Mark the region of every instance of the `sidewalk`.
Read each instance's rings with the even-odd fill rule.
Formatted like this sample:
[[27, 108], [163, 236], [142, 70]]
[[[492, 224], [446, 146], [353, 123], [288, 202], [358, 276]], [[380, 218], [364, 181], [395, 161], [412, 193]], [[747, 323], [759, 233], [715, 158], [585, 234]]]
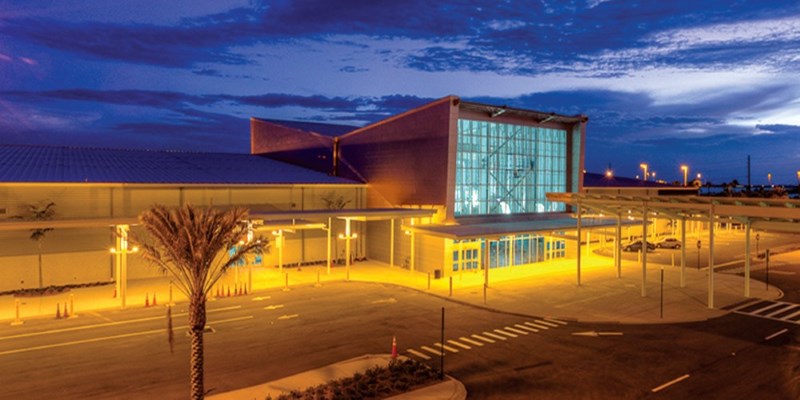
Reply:
[[[489, 285], [484, 303], [484, 271], [456, 273], [442, 279], [433, 279], [432, 274], [410, 271], [373, 261], [358, 262], [350, 267], [350, 281], [375, 282], [407, 287], [442, 297], [450, 297], [450, 282], [452, 278], [452, 300], [506, 312], [588, 322], [648, 323], [667, 323], [703, 320], [720, 316], [726, 313], [722, 308], [747, 300], [744, 296], [744, 278], [733, 274], [721, 272], [714, 273], [714, 309], [708, 308], [708, 269], [685, 268], [685, 287], [680, 287], [680, 267], [648, 263], [645, 298], [641, 294], [642, 266], [634, 261], [623, 261], [622, 274], [618, 279], [611, 258], [590, 255], [582, 257], [581, 286], [577, 286], [577, 268], [574, 260], [549, 261], [524, 267], [493, 269], [489, 270]], [[347, 273], [344, 266], [334, 266], [329, 276], [324, 266], [305, 266], [299, 269], [295, 266], [283, 268], [283, 275], [275, 268], [253, 267], [252, 289], [248, 270], [230, 271], [212, 291], [212, 299], [218, 289], [226, 295], [229, 289], [233, 294], [247, 287], [248, 292], [285, 286], [287, 277], [289, 286], [313, 286], [319, 278], [321, 284], [346, 281]], [[94, 287], [73, 289], [68, 292], [49, 296], [19, 297], [21, 320], [40, 317], [55, 318], [57, 306], [62, 310], [71, 303], [76, 314], [93, 310], [120, 308], [120, 299], [114, 297], [114, 284]], [[170, 301], [170, 282], [168, 278], [152, 278], [129, 281], [126, 299], [126, 308], [142, 308], [147, 301], [152, 305], [154, 294], [160, 306]], [[751, 298], [776, 299], [783, 295], [773, 286], [767, 291], [763, 282], [751, 280]], [[0, 295], [0, 321], [12, 321], [15, 317], [15, 297]], [[660, 318], [661, 296], [660, 275], [664, 270], [664, 317]], [[181, 302], [187, 299], [176, 288], [172, 288], [172, 302]], [[800, 260], [800, 251], [776, 256]]]
[[[353, 376], [356, 372], [363, 372], [372, 367], [386, 365], [390, 362], [391, 357], [388, 353], [379, 355], [366, 355], [339, 362], [316, 369], [304, 372], [267, 383], [206, 397], [210, 400], [238, 400], [263, 399], [270, 395], [275, 400], [280, 394], [296, 390], [301, 391], [309, 387], [315, 386], [329, 381]], [[460, 382], [448, 376], [444, 382], [438, 383], [400, 395], [388, 398], [397, 400], [410, 399], [442, 399], [461, 400], [466, 398], [466, 389]]]

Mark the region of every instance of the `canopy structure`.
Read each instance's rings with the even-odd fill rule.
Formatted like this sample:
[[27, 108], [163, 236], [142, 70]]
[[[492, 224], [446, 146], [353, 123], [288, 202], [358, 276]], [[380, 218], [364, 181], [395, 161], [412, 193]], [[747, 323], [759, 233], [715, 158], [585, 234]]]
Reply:
[[[576, 213], [578, 234], [580, 235], [582, 218], [590, 214], [599, 213], [617, 218], [617, 238], [615, 248], [615, 261], [619, 272], [621, 261], [618, 256], [621, 250], [620, 229], [622, 219], [639, 219], [645, 228], [650, 217], [667, 217], [681, 222], [681, 242], [685, 244], [685, 224], [687, 220], [707, 222], [709, 226], [709, 239], [708, 308], [714, 308], [714, 227], [716, 223], [737, 222], [745, 225], [745, 264], [744, 297], [750, 297], [750, 238], [752, 229], [767, 230], [781, 232], [800, 232], [800, 200], [780, 199], [684, 196], [641, 196], [576, 193], [547, 193], [548, 200], [569, 204]], [[647, 255], [645, 250], [642, 254], [642, 296], [646, 296]], [[681, 286], [684, 286], [684, 275], [686, 246], [681, 246]]]

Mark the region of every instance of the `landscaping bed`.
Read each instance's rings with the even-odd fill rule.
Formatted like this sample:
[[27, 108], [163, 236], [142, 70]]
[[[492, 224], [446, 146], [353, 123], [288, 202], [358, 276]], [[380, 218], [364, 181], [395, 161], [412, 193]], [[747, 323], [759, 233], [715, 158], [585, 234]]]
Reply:
[[31, 288], [12, 290], [13, 291], [0, 292], [0, 295], [13, 295], [16, 297], [35, 297], [60, 294], [68, 292], [72, 289], [77, 288], [100, 286], [113, 284], [115, 282], [98, 282], [77, 284], [73, 284], [58, 286], [51, 286], [40, 288]]
[[405, 360], [393, 360], [386, 366], [376, 366], [361, 373], [357, 373], [350, 377], [335, 380], [319, 385], [308, 388], [302, 391], [297, 390], [282, 394], [274, 399], [270, 396], [266, 396], [266, 400], [330, 400], [334, 399], [349, 400], [362, 399], [366, 400], [381, 399], [404, 393], [439, 381], [439, 372], [415, 360], [407, 359]]

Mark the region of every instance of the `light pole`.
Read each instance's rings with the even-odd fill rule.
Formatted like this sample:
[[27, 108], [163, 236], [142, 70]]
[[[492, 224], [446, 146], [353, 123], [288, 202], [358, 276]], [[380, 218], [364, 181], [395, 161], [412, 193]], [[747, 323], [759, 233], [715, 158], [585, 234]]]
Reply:
[[127, 278], [127, 254], [138, 252], [138, 247], [134, 246], [129, 249], [128, 233], [130, 229], [128, 225], [116, 225], [116, 236], [115, 247], [110, 249], [110, 253], [115, 255], [116, 285], [116, 292], [120, 299], [120, 305], [123, 310], [126, 306]]
[[341, 234], [337, 237], [340, 239], [344, 239], [346, 247], [345, 246], [346, 270], [346, 281], [349, 281], [349, 276], [351, 261], [351, 240], [356, 238], [359, 236], [355, 233], [351, 233], [351, 221], [348, 217], [345, 220], [346, 223], [345, 228], [345, 234]]
[[683, 172], [683, 185], [684, 187], [687, 186], [688, 176], [688, 166], [686, 165], [681, 165], [680, 168]]
[[644, 163], [641, 163], [640, 165], [640, 169], [641, 167], [643, 171], [643, 180], [647, 181], [648, 175], [648, 164]]
[[768, 183], [771, 187], [772, 185], [772, 174], [770, 173], [767, 174], [768, 179]]

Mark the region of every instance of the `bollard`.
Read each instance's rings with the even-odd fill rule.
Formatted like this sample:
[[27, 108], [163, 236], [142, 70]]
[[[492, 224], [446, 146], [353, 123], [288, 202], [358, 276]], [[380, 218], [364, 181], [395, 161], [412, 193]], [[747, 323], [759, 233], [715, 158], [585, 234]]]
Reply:
[[11, 324], [12, 326], [16, 326], [24, 324], [22, 323], [24, 322], [20, 320], [20, 301], [19, 299], [15, 299], [15, 319]]
[[317, 267], [317, 277], [316, 284], [313, 286], [317, 287], [321, 287], [322, 286], [320, 280], [320, 269], [321, 268]]
[[174, 305], [173, 298], [173, 282], [174, 281], [170, 280], [169, 287], [169, 300], [168, 305]]
[[449, 297], [452, 297], [453, 295], [453, 280], [451, 275], [449, 278]]
[[285, 274], [285, 285], [283, 289], [284, 292], [290, 291], [289, 286], [288, 288], [289, 275], [287, 271]]
[[76, 318], [77, 316], [74, 311], [74, 295], [71, 293], [69, 297], [69, 310], [70, 318]]
[[483, 303], [486, 304], [487, 304], [487, 286], [485, 285], [483, 285]]
[[671, 263], [672, 267], [675, 267], [675, 255], [673, 252], [671, 255]]

